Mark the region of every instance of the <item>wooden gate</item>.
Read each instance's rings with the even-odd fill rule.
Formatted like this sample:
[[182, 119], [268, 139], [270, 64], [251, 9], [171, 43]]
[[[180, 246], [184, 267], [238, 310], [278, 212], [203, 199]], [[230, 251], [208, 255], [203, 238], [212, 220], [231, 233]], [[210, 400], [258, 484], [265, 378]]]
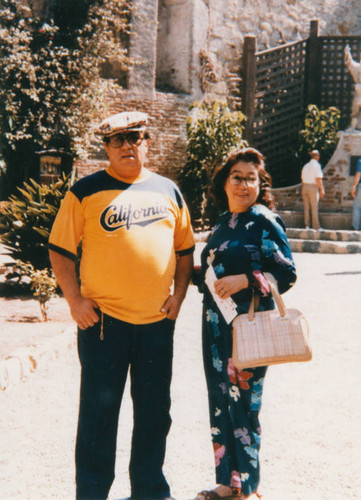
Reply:
[[290, 43], [272, 49], [256, 52], [256, 39], [252, 36], [245, 37], [242, 74], [242, 110], [247, 117], [245, 136], [250, 145], [257, 147], [266, 156], [268, 168], [274, 179], [274, 186], [284, 186], [298, 181], [298, 171], [294, 154], [297, 149], [298, 133], [303, 127], [304, 116], [308, 104], [315, 104], [322, 109], [333, 106], [341, 110], [341, 129], [349, 125], [353, 86], [353, 81], [344, 63], [344, 47], [349, 43], [354, 58], [361, 53], [361, 36], [338, 37], [318, 36], [318, 21], [311, 21], [310, 36], [307, 40]]
[[344, 63], [344, 49], [347, 44], [350, 46], [353, 57], [357, 62], [360, 60], [361, 48], [361, 36], [347, 36], [337, 37], [321, 36], [317, 38], [318, 50], [316, 54], [316, 58], [315, 65], [318, 69], [317, 80], [319, 84], [315, 91], [314, 101], [323, 109], [333, 105], [341, 111], [341, 129], [345, 129], [350, 125], [351, 117], [351, 107], [354, 90], [353, 91], [354, 83], [350, 74]]

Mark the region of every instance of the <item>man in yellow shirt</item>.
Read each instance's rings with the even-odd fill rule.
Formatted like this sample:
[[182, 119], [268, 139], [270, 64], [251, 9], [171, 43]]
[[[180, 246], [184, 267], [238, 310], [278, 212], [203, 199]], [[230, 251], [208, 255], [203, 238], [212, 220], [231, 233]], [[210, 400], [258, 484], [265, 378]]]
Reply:
[[[77, 499], [106, 499], [113, 481], [119, 411], [129, 366], [134, 413], [134, 422], [130, 463], [129, 467], [132, 500], [163, 500], [170, 497], [170, 488], [162, 472], [166, 440], [171, 422], [169, 415], [174, 323], [186, 293], [193, 265], [194, 240], [188, 211], [178, 187], [171, 181], [145, 168], [149, 139], [147, 128], [148, 116], [144, 113], [134, 111], [115, 114], [101, 122], [99, 129], [109, 161], [107, 169], [80, 179], [68, 192], [57, 215], [49, 240], [49, 249], [52, 266], [78, 328], [78, 349], [82, 369], [80, 403], [76, 451], [76, 469]], [[82, 245], [79, 287], [75, 269], [75, 259], [80, 241]]]

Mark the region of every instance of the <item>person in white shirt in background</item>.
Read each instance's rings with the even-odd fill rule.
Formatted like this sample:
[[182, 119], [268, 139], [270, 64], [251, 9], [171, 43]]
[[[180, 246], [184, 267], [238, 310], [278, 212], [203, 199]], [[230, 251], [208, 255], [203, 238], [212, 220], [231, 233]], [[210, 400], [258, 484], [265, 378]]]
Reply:
[[310, 211], [311, 209], [312, 225], [312, 229], [320, 229], [320, 226], [318, 214], [318, 207], [319, 199], [323, 198], [325, 193], [323, 185], [323, 175], [320, 163], [319, 164], [320, 154], [318, 150], [314, 150], [310, 152], [311, 159], [302, 169], [301, 175], [302, 185], [302, 195], [304, 206], [304, 219], [306, 229], [310, 228]]

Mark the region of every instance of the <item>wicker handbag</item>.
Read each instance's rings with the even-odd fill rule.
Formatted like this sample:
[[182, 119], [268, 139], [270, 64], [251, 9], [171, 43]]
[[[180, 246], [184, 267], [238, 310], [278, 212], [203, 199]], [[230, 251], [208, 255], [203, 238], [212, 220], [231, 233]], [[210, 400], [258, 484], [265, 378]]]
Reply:
[[276, 309], [267, 311], [255, 312], [255, 297], [253, 296], [248, 313], [239, 315], [233, 320], [233, 349], [232, 358], [234, 366], [240, 370], [247, 368], [298, 361], [308, 361], [312, 359], [312, 353], [309, 341], [309, 330], [307, 321], [303, 314], [297, 309], [287, 309], [278, 291], [277, 282], [271, 274], [263, 273], [270, 286], [271, 292], [276, 304]]

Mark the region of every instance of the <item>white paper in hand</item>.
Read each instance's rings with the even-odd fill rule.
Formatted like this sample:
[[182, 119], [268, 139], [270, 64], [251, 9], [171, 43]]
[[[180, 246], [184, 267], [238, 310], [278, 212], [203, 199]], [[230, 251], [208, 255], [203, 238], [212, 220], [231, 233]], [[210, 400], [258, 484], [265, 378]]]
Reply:
[[222, 314], [225, 320], [229, 325], [237, 315], [236, 305], [232, 298], [223, 299], [218, 296], [215, 291], [214, 284], [217, 279], [218, 279], [215, 273], [213, 266], [210, 265], [207, 270], [205, 274], [205, 281], [213, 297], [213, 298]]

